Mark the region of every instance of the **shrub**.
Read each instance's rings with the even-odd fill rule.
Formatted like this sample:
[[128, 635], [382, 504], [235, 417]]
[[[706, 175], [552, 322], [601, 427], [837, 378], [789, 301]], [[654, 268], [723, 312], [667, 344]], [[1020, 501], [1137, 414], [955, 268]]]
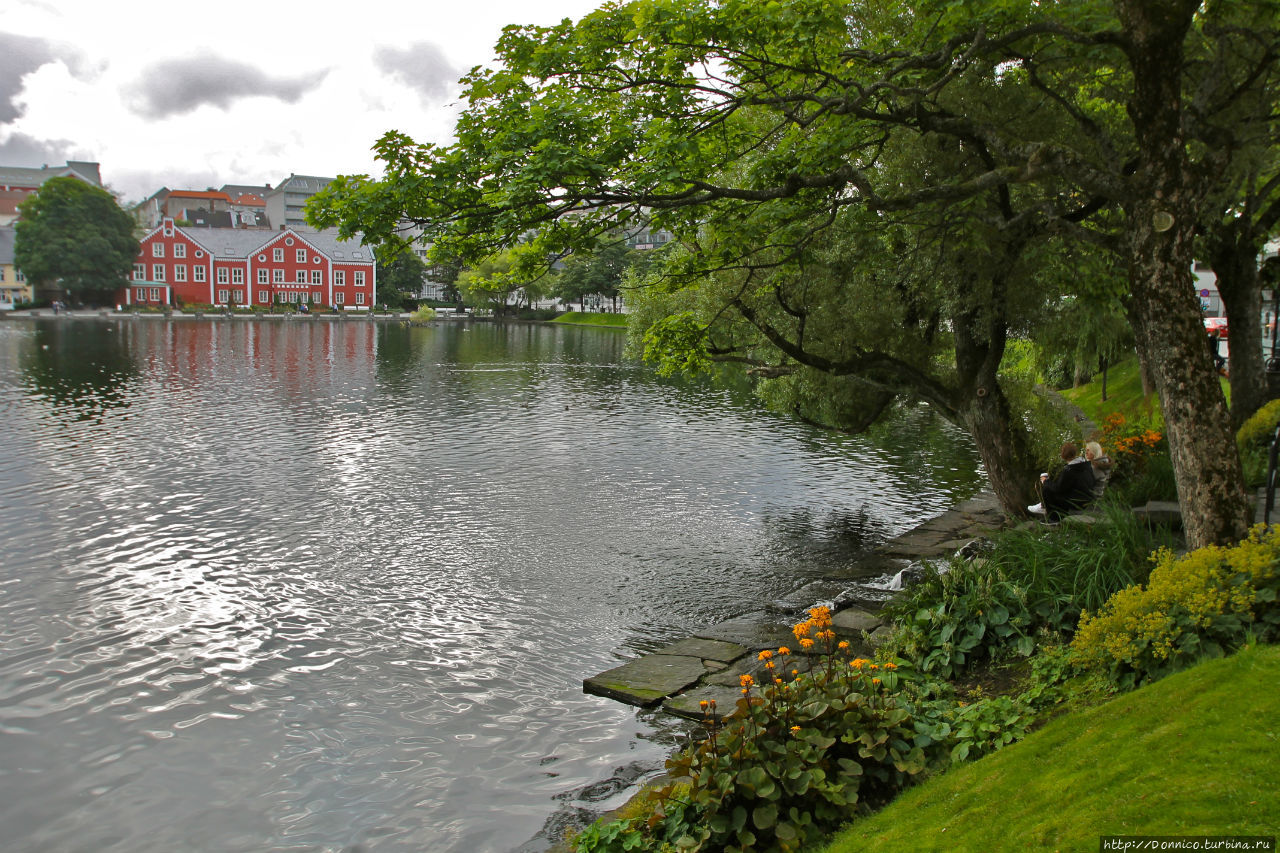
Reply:
[[1009, 646], [1028, 656], [1034, 648], [1033, 632], [1037, 622], [1028, 606], [1026, 590], [1008, 579], [996, 562], [981, 559], [970, 562], [954, 559], [946, 573], [929, 566], [924, 578], [910, 587], [909, 592], [885, 609], [898, 625], [887, 646], [891, 652], [911, 661], [923, 672], [944, 678], [954, 677], [978, 661], [995, 658]]
[[1246, 540], [1233, 547], [1208, 546], [1177, 558], [1167, 547], [1157, 552], [1148, 587], [1132, 586], [1114, 594], [1096, 615], [1084, 614], [1072, 646], [1079, 667], [1104, 672], [1117, 684], [1127, 688], [1187, 667], [1203, 657], [1218, 657], [1245, 644], [1250, 637], [1265, 641], [1280, 639], [1280, 606], [1276, 605], [1280, 584], [1276, 569], [1280, 559], [1280, 532], [1257, 526]]
[[1252, 448], [1262, 448], [1267, 446], [1274, 436], [1277, 427], [1280, 423], [1280, 399], [1275, 399], [1264, 405], [1255, 412], [1238, 430], [1236, 438], [1238, 447], [1243, 451]]

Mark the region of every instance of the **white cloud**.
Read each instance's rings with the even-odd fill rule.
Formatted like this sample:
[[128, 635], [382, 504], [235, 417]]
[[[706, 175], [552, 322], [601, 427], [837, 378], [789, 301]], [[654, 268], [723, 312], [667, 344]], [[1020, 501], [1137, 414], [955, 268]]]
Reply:
[[400, 0], [367, 0], [333, 17], [311, 3], [229, 0], [193, 18], [154, 0], [58, 0], [11, 0], [0, 5], [0, 165], [36, 166], [69, 158], [99, 161], [104, 180], [131, 201], [145, 198], [162, 186], [199, 188], [225, 183], [274, 184], [291, 173], [328, 175], [378, 172], [370, 149], [383, 133], [394, 128], [425, 142], [446, 143], [451, 139], [461, 72], [492, 60], [492, 48], [505, 25], [515, 23], [549, 24], [588, 13], [600, 0], [474, 0], [466, 4], [431, 2], [408, 7]]

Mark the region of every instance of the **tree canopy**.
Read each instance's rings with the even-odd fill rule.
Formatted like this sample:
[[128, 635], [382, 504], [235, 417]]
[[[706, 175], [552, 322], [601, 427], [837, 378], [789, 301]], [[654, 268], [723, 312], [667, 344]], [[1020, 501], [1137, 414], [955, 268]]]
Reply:
[[69, 292], [82, 293], [114, 290], [126, 282], [138, 251], [138, 242], [133, 235], [133, 221], [106, 190], [70, 176], [50, 179], [33, 195], [20, 204], [15, 240], [15, 263], [36, 286], [58, 285]]
[[895, 2], [635, 0], [551, 27], [508, 27], [498, 44], [498, 64], [465, 77], [467, 102], [452, 146], [421, 145], [393, 130], [376, 144], [384, 178], [341, 177], [311, 203], [314, 220], [376, 237], [393, 234], [406, 218], [424, 225], [441, 251], [475, 259], [533, 234], [519, 263], [532, 267], [646, 218], [675, 233], [679, 246], [665, 272], [667, 316], [653, 319], [652, 350], [693, 364], [732, 359], [806, 393], [786, 397], [801, 415], [855, 429], [901, 396], [926, 400], [973, 435], [1005, 510], [1016, 513], [1029, 488], [1027, 436], [1001, 383], [1000, 367], [1010, 335], [1026, 335], [1072, 291], [1072, 258], [1107, 253], [1126, 276], [1121, 301], [1162, 401], [1189, 538], [1195, 544], [1239, 538], [1250, 512], [1226, 409], [1206, 348], [1190, 274], [1194, 233], [1232, 164], [1233, 146], [1219, 144], [1226, 128], [1275, 120], [1250, 105], [1274, 90], [1279, 41], [1274, 0], [1139, 2]]

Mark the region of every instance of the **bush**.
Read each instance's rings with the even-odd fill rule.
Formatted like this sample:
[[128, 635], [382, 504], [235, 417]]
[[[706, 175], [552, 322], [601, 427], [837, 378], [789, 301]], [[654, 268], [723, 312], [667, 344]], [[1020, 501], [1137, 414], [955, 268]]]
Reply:
[[1243, 453], [1247, 449], [1267, 447], [1274, 436], [1277, 427], [1280, 423], [1280, 399], [1275, 399], [1259, 408], [1240, 428], [1236, 435], [1237, 445]]
[[1077, 664], [1086, 670], [1102, 671], [1122, 688], [1153, 680], [1191, 665], [1203, 657], [1218, 657], [1245, 644], [1252, 637], [1264, 642], [1280, 639], [1280, 577], [1276, 574], [1280, 558], [1280, 532], [1259, 526], [1243, 541], [1230, 549], [1211, 545], [1177, 558], [1168, 548], [1156, 552], [1148, 587], [1132, 586], [1114, 594], [1096, 615], [1083, 614], [1072, 646]]
[[995, 658], [1011, 647], [1025, 656], [1034, 650], [1033, 633], [1038, 621], [1030, 610], [1025, 588], [1009, 580], [995, 562], [982, 559], [971, 562], [955, 559], [945, 573], [929, 566], [924, 578], [910, 587], [909, 592], [888, 606], [886, 611], [898, 624], [887, 645], [890, 652], [911, 661], [923, 672], [943, 678], [954, 677], [978, 662]]

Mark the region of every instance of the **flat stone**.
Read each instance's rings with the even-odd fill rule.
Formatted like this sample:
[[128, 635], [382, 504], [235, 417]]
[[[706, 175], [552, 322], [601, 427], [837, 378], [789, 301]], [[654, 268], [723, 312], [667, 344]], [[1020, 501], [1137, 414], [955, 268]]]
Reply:
[[874, 630], [882, 624], [883, 620], [879, 617], [873, 614], [857, 608], [848, 608], [835, 613], [832, 617], [832, 626], [837, 634], [845, 636], [860, 636], [863, 631], [869, 632]]
[[1179, 528], [1182, 522], [1180, 508], [1178, 502], [1158, 501], [1150, 501], [1142, 507], [1135, 507], [1132, 511], [1139, 519], [1145, 521], [1149, 524], [1156, 524]]
[[640, 707], [650, 707], [696, 683], [707, 671], [700, 658], [681, 655], [652, 654], [631, 661], [583, 681], [584, 693], [602, 696]]
[[694, 657], [709, 661], [729, 663], [738, 659], [747, 653], [748, 649], [736, 643], [696, 637], [691, 637], [679, 641], [657, 651], [656, 654]]
[[890, 625], [882, 625], [871, 632], [868, 640], [872, 648], [876, 649], [885, 644], [894, 635], [894, 628]]
[[[737, 686], [707, 685], [672, 698], [663, 703], [663, 710], [676, 716], [691, 720], [702, 721], [709, 718], [720, 721], [736, 713], [738, 700], [742, 698], [741, 688]], [[700, 703], [704, 701], [709, 703], [705, 709]], [[713, 714], [711, 703], [715, 702]]]
[[795, 638], [789, 626], [780, 625], [762, 615], [749, 615], [712, 626], [698, 633], [699, 638], [721, 641], [740, 645], [751, 651], [776, 648], [785, 645], [790, 646], [795, 644]]

